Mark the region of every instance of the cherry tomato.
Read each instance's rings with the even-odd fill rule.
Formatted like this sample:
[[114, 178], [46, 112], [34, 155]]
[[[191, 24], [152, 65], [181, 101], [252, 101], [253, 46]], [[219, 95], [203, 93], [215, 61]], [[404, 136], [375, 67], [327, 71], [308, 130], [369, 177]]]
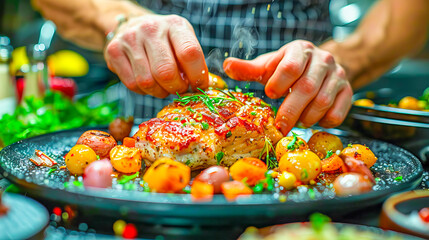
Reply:
[[419, 212], [419, 215], [422, 220], [427, 223], [429, 223], [429, 209], [427, 206], [426, 208], [422, 208]]

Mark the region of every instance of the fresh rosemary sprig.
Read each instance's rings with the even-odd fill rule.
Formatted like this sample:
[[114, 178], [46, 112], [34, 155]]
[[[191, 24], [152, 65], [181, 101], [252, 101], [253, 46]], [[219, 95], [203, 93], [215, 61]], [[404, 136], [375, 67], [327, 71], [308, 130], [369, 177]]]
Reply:
[[265, 155], [266, 155], [266, 161], [268, 169], [272, 169], [278, 167], [278, 162], [277, 162], [275, 150], [270, 140], [266, 135], [265, 137], [265, 141], [264, 146], [262, 150], [259, 155], [259, 159], [263, 158], [261, 157]]

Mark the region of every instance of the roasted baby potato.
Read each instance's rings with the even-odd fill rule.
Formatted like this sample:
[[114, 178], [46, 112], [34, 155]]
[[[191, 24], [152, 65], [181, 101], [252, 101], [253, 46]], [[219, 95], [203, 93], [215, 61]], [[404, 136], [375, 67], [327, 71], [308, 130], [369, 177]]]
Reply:
[[191, 171], [189, 167], [179, 162], [173, 160], [169, 158], [160, 158], [154, 162], [146, 172], [143, 179], [148, 185], [151, 190], [156, 192], [163, 193], [174, 193], [181, 192], [183, 188], [187, 186], [190, 180]]
[[97, 156], [93, 149], [86, 145], [75, 145], [67, 154], [65, 157], [65, 161], [67, 169], [69, 170], [71, 174], [77, 175], [81, 175], [84, 173], [84, 169], [91, 163], [97, 160]]
[[280, 159], [279, 168], [281, 172], [287, 171], [295, 175], [298, 180], [304, 182], [308, 182], [316, 178], [320, 173], [322, 169], [321, 162], [319, 158], [316, 154], [309, 150], [304, 150], [300, 151], [288, 152]]
[[113, 167], [115, 169], [120, 172], [125, 173], [134, 173], [140, 171], [142, 162], [141, 153], [140, 155], [140, 150], [136, 148], [129, 148], [123, 145], [118, 145], [113, 148], [110, 152], [110, 160]]
[[304, 150], [308, 149], [308, 145], [306, 141], [299, 137], [296, 137], [296, 138], [295, 142], [293, 136], [286, 136], [288, 137], [283, 137], [276, 145], [275, 152], [276, 150], [276, 156], [277, 160], [280, 160], [283, 155], [287, 152], [298, 150]]
[[351, 144], [353, 145], [347, 147], [343, 149], [340, 155], [341, 158], [345, 158], [343, 157], [348, 156], [355, 158], [355, 159], [363, 161], [365, 165], [369, 168], [374, 165], [377, 160], [377, 158], [371, 150], [367, 147], [363, 145], [359, 144]]
[[232, 178], [237, 181], [241, 181], [245, 179], [246, 179], [246, 183], [250, 185], [251, 186], [255, 185], [258, 181], [263, 180], [265, 177], [265, 172], [267, 171], [267, 167], [265, 163], [257, 158], [248, 157], [239, 160], [233, 164], [230, 168], [230, 173]]
[[230, 177], [228, 172], [224, 167], [220, 166], [212, 166], [199, 173], [195, 178], [194, 181], [204, 182], [213, 185], [214, 189], [214, 193], [221, 193], [221, 184], [224, 182], [230, 181]]
[[103, 131], [95, 130], [90, 130], [85, 132], [79, 137], [79, 138], [76, 144], [81, 144], [86, 145], [93, 149], [97, 155], [99, 155], [100, 158], [104, 158], [109, 157], [109, 153], [111, 149], [117, 145], [116, 141], [110, 134]]
[[338, 150], [342, 151], [341, 150], [343, 149], [343, 145], [339, 137], [329, 133], [321, 131], [322, 132], [316, 132], [316, 133], [312, 135], [308, 142], [309, 149], [315, 153], [319, 156], [319, 158], [323, 159], [325, 158], [328, 151], [332, 151], [334, 153]]
[[109, 131], [112, 135], [116, 141], [123, 141], [124, 138], [129, 136], [134, 123], [134, 118], [131, 116], [126, 119], [122, 118], [117, 118], [109, 124]]

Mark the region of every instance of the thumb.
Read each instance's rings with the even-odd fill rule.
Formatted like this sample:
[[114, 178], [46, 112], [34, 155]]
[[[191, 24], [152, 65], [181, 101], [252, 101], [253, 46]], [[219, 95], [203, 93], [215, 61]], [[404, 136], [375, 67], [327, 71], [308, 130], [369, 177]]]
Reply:
[[269, 77], [267, 73], [271, 72], [266, 66], [268, 62], [272, 62], [272, 56], [276, 53], [268, 53], [258, 57], [253, 60], [244, 60], [232, 57], [227, 58], [223, 63], [223, 67], [226, 74], [231, 78], [240, 81], [255, 81], [264, 84], [266, 83]]

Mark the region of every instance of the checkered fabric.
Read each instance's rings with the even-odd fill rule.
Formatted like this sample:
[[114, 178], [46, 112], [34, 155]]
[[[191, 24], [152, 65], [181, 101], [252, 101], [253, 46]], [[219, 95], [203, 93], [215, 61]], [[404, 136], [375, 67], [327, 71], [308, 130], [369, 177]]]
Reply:
[[[276, 50], [285, 44], [296, 39], [304, 39], [318, 44], [331, 36], [332, 28], [329, 19], [329, 0], [244, 0], [137, 0], [139, 4], [160, 14], [177, 14], [187, 19], [193, 26], [205, 54], [210, 71], [222, 75], [222, 64], [224, 59], [229, 56], [245, 59], [252, 59], [261, 54]], [[159, 110], [175, 96], [164, 99], [156, 99], [149, 96], [138, 96], [134, 101], [135, 110], [134, 115], [138, 117], [154, 117]], [[263, 96], [263, 86], [256, 83], [251, 83], [249, 91], [255, 91], [257, 96]], [[246, 83], [240, 83], [229, 80], [228, 83], [230, 87], [238, 86], [243, 88]], [[279, 105], [279, 101], [271, 101], [274, 105]]]

